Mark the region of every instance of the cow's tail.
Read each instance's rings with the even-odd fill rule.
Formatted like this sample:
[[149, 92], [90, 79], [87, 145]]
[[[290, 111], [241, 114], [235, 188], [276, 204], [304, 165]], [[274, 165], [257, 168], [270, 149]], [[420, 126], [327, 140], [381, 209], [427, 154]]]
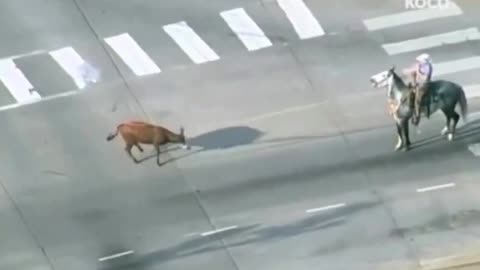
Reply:
[[113, 140], [119, 133], [119, 128], [120, 130], [121, 125], [119, 125], [116, 127], [116, 131], [111, 133], [107, 136], [106, 140], [109, 141]]

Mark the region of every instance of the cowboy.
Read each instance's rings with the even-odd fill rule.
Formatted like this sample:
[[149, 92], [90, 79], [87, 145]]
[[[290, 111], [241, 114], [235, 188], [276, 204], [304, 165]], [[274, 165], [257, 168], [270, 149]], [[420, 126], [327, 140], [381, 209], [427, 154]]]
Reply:
[[[430, 55], [426, 53], [423, 53], [416, 57], [416, 62], [412, 69], [407, 72], [412, 76], [413, 80], [412, 88], [413, 88], [415, 95], [414, 108], [415, 106], [415, 116], [414, 123], [418, 124], [420, 120], [421, 110], [421, 106], [425, 99], [429, 100], [428, 89], [429, 83], [431, 79], [433, 71], [432, 63]], [[428, 119], [430, 116], [430, 107], [428, 104], [426, 107], [426, 113]]]

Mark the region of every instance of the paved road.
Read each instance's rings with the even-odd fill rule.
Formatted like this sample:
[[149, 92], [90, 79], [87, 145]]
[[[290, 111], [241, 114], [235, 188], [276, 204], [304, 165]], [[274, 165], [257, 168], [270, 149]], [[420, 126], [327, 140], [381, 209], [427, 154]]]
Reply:
[[[468, 1], [457, 1], [463, 15], [407, 25], [371, 32], [366, 30], [363, 20], [401, 11], [403, 7], [394, 1], [378, 1], [370, 7], [359, 7], [355, 1], [346, 1], [344, 5], [307, 3], [328, 34], [310, 39], [300, 40], [276, 2], [219, 1], [208, 4], [180, 3], [174, 13], [171, 6], [149, 7], [110, 6], [106, 2], [78, 1], [95, 31], [95, 35], [86, 28], [72, 3], [36, 9], [49, 14], [55, 9], [59, 18], [78, 18], [78, 24], [70, 29], [51, 30], [56, 25], [53, 14], [44, 22], [46, 34], [29, 34], [10, 41], [33, 44], [31, 48], [5, 47], [5, 56], [54, 47], [95, 48], [84, 58], [102, 71], [102, 82], [89, 86], [92, 91], [66, 98], [56, 99], [1, 112], [0, 121], [5, 125], [3, 150], [0, 155], [3, 166], [0, 175], [3, 185], [1, 234], [7, 236], [0, 248], [1, 269], [115, 269], [253, 269], [371, 269], [387, 263], [400, 265], [459, 251], [466, 245], [477, 245], [478, 226], [477, 159], [467, 148], [478, 140], [478, 124], [472, 123], [454, 143], [429, 138], [438, 134], [443, 120], [437, 117], [422, 126], [422, 133], [411, 135], [421, 146], [408, 153], [392, 153], [395, 137], [389, 120], [384, 114], [382, 93], [370, 90], [367, 77], [394, 63], [402, 66], [412, 59], [416, 52], [389, 56], [380, 45], [431, 34], [478, 26], [478, 5]], [[144, 113], [176, 130], [180, 122], [185, 124], [194, 149], [190, 154], [181, 149], [172, 153], [174, 157], [189, 155], [158, 169], [151, 158], [140, 165], [131, 164], [118, 141], [107, 144], [104, 139], [119, 120], [144, 117]], [[163, 71], [146, 77], [138, 77], [108, 48], [128, 83], [127, 88], [95, 37], [103, 38], [129, 32]], [[152, 39], [154, 29], [162, 31], [159, 26], [182, 20], [189, 22], [221, 57], [218, 61], [195, 64], [163, 33]], [[274, 46], [248, 52], [215, 14], [242, 6], [266, 32]], [[478, 41], [431, 49], [436, 63], [478, 55]], [[314, 110], [282, 115], [241, 126], [233, 123], [270, 112], [313, 103], [317, 104]], [[478, 84], [473, 71], [444, 74], [464, 84]], [[100, 263], [97, 258], [133, 249], [134, 255]], [[431, 192], [416, 192], [419, 188], [454, 183], [455, 187]], [[37, 79], [53, 78], [53, 69], [40, 69]], [[231, 227], [226, 232], [202, 237], [205, 231]], [[36, 62], [30, 57], [17, 59], [26, 66]], [[471, 99], [471, 111], [479, 110], [478, 100]], [[50, 90], [56, 78], [41, 82]], [[64, 35], [79, 28], [86, 35]], [[54, 93], [61, 93], [67, 88], [59, 82]], [[125, 21], [132, 9], [141, 15]], [[338, 208], [319, 211], [330, 204]], [[42, 96], [52, 94], [37, 88]], [[23, 7], [10, 4], [11, 11]], [[262, 143], [252, 144], [254, 140], [264, 138]], [[318, 212], [305, 212], [318, 207]], [[369, 109], [359, 110], [366, 103]]]

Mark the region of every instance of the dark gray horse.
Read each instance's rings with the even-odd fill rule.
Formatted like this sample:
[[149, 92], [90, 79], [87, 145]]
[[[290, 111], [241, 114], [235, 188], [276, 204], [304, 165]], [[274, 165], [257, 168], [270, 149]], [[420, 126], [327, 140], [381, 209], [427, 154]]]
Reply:
[[[430, 115], [433, 115], [436, 111], [441, 110], [444, 114], [446, 118], [446, 125], [440, 134], [447, 135], [450, 142], [453, 139], [460, 116], [455, 110], [457, 104], [460, 105], [462, 119], [466, 122], [467, 118], [468, 105], [464, 90], [460, 85], [446, 80], [435, 80], [430, 83], [428, 96], [426, 96], [425, 100], [422, 104], [422, 114], [425, 114], [426, 106], [430, 106]], [[414, 116], [414, 111], [413, 104], [410, 103], [409, 95], [411, 94], [411, 86], [406, 84], [401, 77], [395, 73], [395, 66], [388, 70], [372, 76], [369, 80], [375, 88], [386, 87], [388, 98], [400, 104], [399, 108], [393, 116], [397, 126], [398, 142], [395, 148], [396, 152], [401, 149], [405, 150], [409, 150], [411, 143], [409, 137], [409, 125], [408, 121]]]

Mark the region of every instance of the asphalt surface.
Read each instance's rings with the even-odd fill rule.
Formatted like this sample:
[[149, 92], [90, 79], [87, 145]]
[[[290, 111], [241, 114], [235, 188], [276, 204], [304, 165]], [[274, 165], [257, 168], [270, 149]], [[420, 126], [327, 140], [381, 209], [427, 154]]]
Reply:
[[[478, 160], [467, 148], [478, 141], [480, 124], [475, 119], [461, 131], [453, 143], [438, 136], [444, 123], [440, 113], [422, 124], [420, 135], [412, 128], [413, 151], [405, 153], [392, 152], [396, 139], [391, 120], [386, 117], [383, 92], [370, 88], [368, 77], [394, 64], [402, 66], [410, 62], [416, 52], [389, 57], [381, 48], [381, 44], [454, 29], [480, 26], [479, 6], [472, 1], [457, 1], [464, 12], [462, 16], [395, 28], [373, 33], [367, 32], [361, 23], [364, 19], [401, 11], [401, 4], [394, 1], [373, 1], [365, 7], [352, 0], [341, 4], [306, 1], [328, 34], [311, 40], [299, 40], [274, 1], [242, 1], [180, 2], [173, 4], [114, 4], [108, 1], [48, 2], [25, 8], [26, 2], [4, 4], [1, 13], [26, 31], [17, 31], [12, 27], [0, 27], [0, 34], [10, 37], [0, 51], [2, 57], [38, 50], [49, 50], [65, 46], [75, 46], [86, 59], [102, 71], [102, 80], [84, 93], [0, 112], [0, 123], [4, 124], [0, 177], [2, 183], [0, 269], [313, 269], [381, 269], [404, 266], [478, 246], [479, 227]], [[183, 124], [193, 150], [176, 149], [161, 158], [168, 163], [159, 168], [152, 157], [137, 166], [128, 158], [119, 139], [109, 143], [104, 139], [120, 120], [146, 117], [176, 130]], [[162, 74], [138, 78], [98, 39], [128, 31], [162, 68]], [[187, 20], [222, 58], [218, 61], [195, 66], [161, 31], [160, 25]], [[217, 16], [220, 11], [243, 6], [271, 39], [275, 46], [254, 52], [247, 52]], [[41, 62], [50, 60], [41, 54], [16, 60], [18, 65], [31, 79], [43, 96], [74, 89], [68, 76]], [[479, 54], [479, 42], [433, 48], [434, 60], [445, 61]], [[317, 104], [314, 109], [253, 121], [257, 116], [307, 104]], [[478, 84], [477, 70], [444, 76], [464, 84]], [[416, 192], [421, 188], [454, 182], [454, 187], [428, 192]], [[134, 254], [103, 262], [99, 258], [133, 249]], [[207, 236], [201, 234], [222, 227], [230, 230]], [[480, 102], [471, 99], [471, 113], [479, 110]], [[314, 212], [306, 211], [332, 205], [338, 208]]]

